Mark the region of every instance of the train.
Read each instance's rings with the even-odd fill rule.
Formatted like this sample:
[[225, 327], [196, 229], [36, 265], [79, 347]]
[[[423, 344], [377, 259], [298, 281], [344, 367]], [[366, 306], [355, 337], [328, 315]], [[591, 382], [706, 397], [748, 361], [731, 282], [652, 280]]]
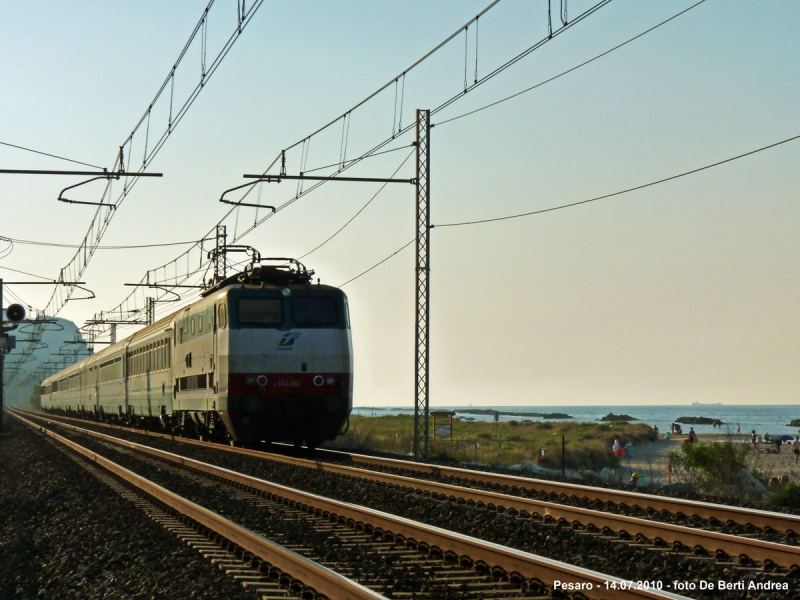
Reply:
[[187, 435], [244, 446], [283, 441], [311, 449], [344, 433], [349, 425], [353, 393], [353, 359], [348, 300], [342, 289], [313, 282], [313, 272], [294, 259], [267, 259], [279, 264], [263, 264], [260, 258], [241, 272], [222, 279], [202, 292], [199, 300], [149, 325], [130, 336], [41, 381], [41, 410], [147, 427], [158, 427]]

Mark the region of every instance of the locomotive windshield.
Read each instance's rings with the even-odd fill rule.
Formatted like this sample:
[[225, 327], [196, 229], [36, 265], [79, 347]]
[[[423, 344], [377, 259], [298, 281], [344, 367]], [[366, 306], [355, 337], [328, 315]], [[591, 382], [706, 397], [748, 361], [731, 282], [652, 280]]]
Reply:
[[299, 327], [322, 327], [339, 326], [339, 318], [336, 299], [332, 297], [316, 296], [309, 296], [307, 297], [296, 297], [292, 299], [291, 307], [292, 313], [292, 320], [295, 325]]
[[280, 298], [249, 297], [243, 297], [238, 300], [238, 320], [240, 324], [250, 325], [273, 326], [277, 326], [281, 325], [283, 319], [282, 310], [282, 302]]

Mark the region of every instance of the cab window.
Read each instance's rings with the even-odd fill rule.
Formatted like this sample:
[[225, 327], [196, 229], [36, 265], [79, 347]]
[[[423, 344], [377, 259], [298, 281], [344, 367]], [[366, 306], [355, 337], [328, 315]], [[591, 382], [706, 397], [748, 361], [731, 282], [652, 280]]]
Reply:
[[281, 298], [240, 298], [237, 303], [238, 323], [243, 325], [277, 326], [281, 324], [283, 319]]
[[333, 327], [338, 326], [340, 321], [338, 311], [337, 303], [335, 297], [315, 296], [307, 297], [296, 297], [292, 299], [292, 319], [294, 324], [299, 327]]

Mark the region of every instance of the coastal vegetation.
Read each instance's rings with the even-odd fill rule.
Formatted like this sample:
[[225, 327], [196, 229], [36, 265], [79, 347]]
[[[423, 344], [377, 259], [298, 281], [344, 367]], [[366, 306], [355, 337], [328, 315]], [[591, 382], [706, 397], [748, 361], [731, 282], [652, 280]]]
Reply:
[[695, 483], [727, 485], [736, 485], [740, 480], [740, 470], [746, 467], [746, 461], [750, 448], [749, 444], [738, 444], [729, 439], [722, 442], [705, 443], [701, 442], [682, 446], [680, 452], [673, 452], [670, 456], [673, 468], [684, 471], [686, 478]]
[[[525, 420], [514, 420], [498, 422], [469, 421], [453, 418], [452, 438], [442, 435], [441, 427], [434, 440], [433, 422], [431, 420], [431, 456], [435, 459], [477, 463], [514, 465], [529, 460], [544, 467], [557, 469], [561, 467], [561, 443], [564, 436], [565, 468], [578, 470], [620, 466], [619, 459], [613, 455], [611, 448], [615, 437], [619, 436], [623, 443], [631, 442], [635, 446], [642, 442], [655, 440], [656, 436], [652, 428], [646, 424], [622, 422], [605, 423], [553, 422]], [[409, 455], [413, 449], [413, 415], [392, 415], [373, 417], [352, 415], [348, 432], [325, 446], [367, 451], [381, 451]]]

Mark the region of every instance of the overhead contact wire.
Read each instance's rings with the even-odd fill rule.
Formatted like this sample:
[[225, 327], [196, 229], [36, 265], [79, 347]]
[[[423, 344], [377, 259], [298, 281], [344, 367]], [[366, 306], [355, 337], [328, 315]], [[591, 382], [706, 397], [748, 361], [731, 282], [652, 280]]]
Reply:
[[[437, 122], [434, 126], [439, 126], [474, 114], [495, 106], [540, 87], [593, 62], [636, 40], [666, 24], [705, 2], [705, 0], [700, 0], [691, 6], [646, 30], [598, 55], [558, 74], [523, 90], [481, 107], [451, 118]], [[476, 58], [476, 84], [477, 82], [477, 56]], [[477, 40], [476, 42], [476, 53], [477, 51]]]

